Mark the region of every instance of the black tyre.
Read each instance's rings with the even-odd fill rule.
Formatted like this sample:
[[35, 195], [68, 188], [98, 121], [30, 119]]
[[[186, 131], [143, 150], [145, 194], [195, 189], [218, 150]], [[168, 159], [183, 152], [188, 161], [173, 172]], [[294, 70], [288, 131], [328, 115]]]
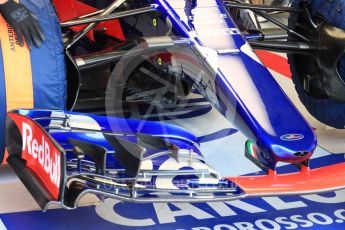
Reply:
[[[321, 122], [325, 124], [336, 128], [343, 129], [345, 128], [345, 102], [329, 97], [324, 91], [324, 83], [317, 77], [312, 77], [318, 75], [323, 71], [318, 67], [316, 59], [312, 55], [293, 54], [289, 54], [288, 59], [292, 73], [293, 81], [298, 94], [301, 101], [310, 113]], [[322, 0], [294, 0], [291, 7], [300, 8], [308, 7], [312, 18], [316, 23], [319, 22], [324, 21], [335, 27], [345, 30], [345, 0], [328, 1]], [[291, 14], [289, 21], [289, 27], [294, 29], [300, 33], [313, 40], [313, 31], [312, 24], [308, 22], [306, 14]], [[337, 64], [337, 72], [345, 83], [345, 56], [342, 57]], [[295, 40], [294, 36], [290, 36], [289, 40]], [[306, 89], [306, 79], [308, 79], [308, 86]]]

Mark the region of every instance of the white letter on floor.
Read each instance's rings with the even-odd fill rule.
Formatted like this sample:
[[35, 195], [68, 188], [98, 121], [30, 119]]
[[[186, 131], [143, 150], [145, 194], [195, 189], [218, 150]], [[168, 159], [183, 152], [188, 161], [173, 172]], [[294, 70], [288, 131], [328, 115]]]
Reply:
[[214, 218], [213, 216], [191, 204], [185, 203], [181, 203], [171, 204], [181, 210], [176, 211], [172, 211], [166, 203], [153, 203], [154, 207], [156, 211], [158, 219], [160, 224], [172, 223], [176, 222], [175, 217], [182, 216], [191, 216], [199, 220], [203, 219]]
[[145, 219], [132, 219], [124, 217], [115, 212], [114, 207], [116, 205], [123, 202], [117, 200], [111, 199], [106, 199], [104, 202], [97, 206], [96, 207], [96, 213], [102, 218], [112, 223], [125, 226], [138, 227], [151, 226], [156, 224], [153, 220], [149, 218]]

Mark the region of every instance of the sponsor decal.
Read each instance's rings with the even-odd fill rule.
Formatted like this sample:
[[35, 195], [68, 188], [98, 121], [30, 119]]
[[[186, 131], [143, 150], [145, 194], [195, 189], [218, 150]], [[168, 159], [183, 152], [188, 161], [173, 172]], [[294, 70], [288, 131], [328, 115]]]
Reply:
[[77, 226], [84, 229], [92, 229], [99, 228], [104, 230], [117, 229], [121, 230], [142, 229], [150, 229], [209, 230], [257, 230], [290, 229], [322, 229], [343, 230], [345, 221], [345, 211], [344, 207], [345, 199], [345, 190], [319, 195], [293, 196], [287, 197], [267, 197], [263, 198], [247, 199], [225, 202], [215, 202], [195, 204], [183, 203], [131, 204], [112, 199], [107, 199], [101, 204], [95, 208], [86, 207], [82, 207], [72, 211], [57, 209], [42, 213], [41, 211], [0, 214], [3, 221], [9, 229], [35, 229], [37, 222], [31, 221], [39, 219], [41, 228], [51, 228], [51, 223], [54, 223], [54, 229], [64, 229], [68, 226]]
[[301, 134], [285, 134], [287, 135], [283, 135], [279, 138], [282, 140], [287, 141], [295, 141], [303, 139], [305, 137]]
[[61, 176], [61, 153], [47, 134], [40, 126], [30, 119], [26, 117], [18, 115], [12, 114], [10, 116], [16, 124], [21, 132], [22, 138], [22, 157], [26, 162], [27, 167], [33, 170], [51, 194], [53, 198], [58, 199], [59, 195]]
[[7, 23], [8, 32], [8, 36], [10, 47], [10, 49], [12, 52], [16, 52], [16, 46], [20, 45], [19, 44], [17, 37], [13, 28], [8, 24]]
[[[112, 223], [122, 229], [130, 229], [140, 227], [150, 229], [160, 229], [164, 226], [176, 229], [204, 230], [223, 229], [229, 230], [248, 229], [264, 230], [269, 229], [297, 229], [309, 227], [313, 227], [318, 228], [324, 226], [328, 229], [342, 229], [342, 225], [345, 221], [345, 209], [341, 207], [345, 200], [344, 198], [345, 190], [335, 192], [321, 195], [310, 195], [291, 197], [268, 197], [222, 202], [211, 202], [200, 204], [178, 203], [158, 203], [143, 205], [125, 204], [120, 201], [112, 199], [106, 199], [105, 202], [96, 207], [96, 213], [102, 218], [108, 222]], [[330, 208], [319, 211], [321, 206], [325, 207], [326, 204]]]

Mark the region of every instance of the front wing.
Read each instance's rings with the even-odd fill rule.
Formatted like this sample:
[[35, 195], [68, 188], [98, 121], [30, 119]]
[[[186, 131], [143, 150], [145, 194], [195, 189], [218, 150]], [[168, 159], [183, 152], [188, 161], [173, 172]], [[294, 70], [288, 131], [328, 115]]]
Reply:
[[[64, 127], [64, 135], [69, 138], [55, 140], [57, 129], [56, 122], [51, 122], [42, 128], [44, 117], [29, 117], [30, 111], [11, 111], [7, 117], [7, 146], [9, 154], [8, 162], [43, 210], [47, 209], [51, 204], [58, 204], [67, 209], [76, 208], [80, 199], [86, 194], [94, 194], [101, 198], [109, 197], [129, 202], [145, 203], [158, 202], [196, 202], [227, 201], [246, 197], [317, 193], [345, 188], [345, 161], [311, 169], [307, 164], [296, 165], [297, 169], [294, 173], [279, 173], [271, 169], [258, 175], [222, 177], [211, 167], [204, 160], [197, 150], [186, 152], [186, 143], [182, 144], [171, 138], [169, 143], [171, 148], [148, 155], [153, 144], [161, 148], [168, 146], [167, 141], [161, 142], [162, 138], [158, 139], [147, 134], [131, 133], [138, 139], [135, 141], [115, 136], [110, 133], [99, 130], [104, 142], [90, 143], [81, 138], [84, 134], [89, 135], [94, 134], [96, 130], [85, 130], [78, 136], [71, 134], [77, 131]], [[255, 153], [250, 158], [247, 151], [246, 156], [255, 163]], [[70, 158], [72, 145], [75, 158]], [[153, 162], [154, 167], [148, 167], [146, 162]], [[109, 162], [120, 167], [110, 168]], [[55, 121], [63, 118], [49, 117]], [[143, 148], [145, 142], [152, 144]], [[91, 156], [88, 160], [80, 157]], [[156, 164], [162, 164], [157, 169]], [[181, 138], [188, 135], [181, 134]], [[66, 145], [66, 140], [71, 143]]]

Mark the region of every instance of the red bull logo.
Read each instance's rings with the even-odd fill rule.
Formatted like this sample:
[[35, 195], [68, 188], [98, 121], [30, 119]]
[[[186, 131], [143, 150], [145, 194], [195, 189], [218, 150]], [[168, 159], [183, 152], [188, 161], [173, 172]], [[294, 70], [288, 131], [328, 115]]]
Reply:
[[23, 123], [22, 129], [23, 139], [23, 152], [27, 153], [29, 157], [33, 158], [39, 165], [49, 177], [50, 181], [58, 188], [60, 184], [60, 177], [61, 179], [60, 170], [60, 154], [55, 152], [51, 152], [51, 149], [49, 144], [46, 140], [44, 136], [39, 137], [36, 139], [33, 135], [32, 127], [26, 123]]
[[15, 122], [21, 133], [22, 139], [22, 151], [21, 158], [26, 161], [26, 166], [32, 170], [37, 176], [45, 187], [51, 194], [54, 199], [58, 199], [59, 197], [62, 174], [62, 153], [59, 149], [57, 145], [53, 142], [50, 136], [35, 122], [29, 118], [16, 114], [10, 114], [11, 119]]

